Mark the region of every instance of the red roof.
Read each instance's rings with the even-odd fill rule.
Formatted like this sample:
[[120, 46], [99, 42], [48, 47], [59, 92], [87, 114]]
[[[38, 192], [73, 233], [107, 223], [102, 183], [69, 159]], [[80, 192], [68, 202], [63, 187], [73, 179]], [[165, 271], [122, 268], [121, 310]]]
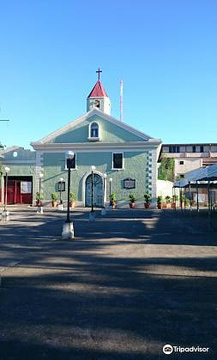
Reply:
[[98, 80], [92, 90], [88, 96], [88, 98], [97, 97], [108, 97], [108, 96], [101, 82]]

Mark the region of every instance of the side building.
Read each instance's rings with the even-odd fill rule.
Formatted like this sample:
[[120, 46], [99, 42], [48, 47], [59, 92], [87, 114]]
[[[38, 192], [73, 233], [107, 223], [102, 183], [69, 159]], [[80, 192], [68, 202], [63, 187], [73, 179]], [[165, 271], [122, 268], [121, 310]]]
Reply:
[[[35, 182], [36, 155], [35, 151], [27, 150], [22, 147], [18, 146], [13, 146], [5, 149], [3, 147], [0, 152], [1, 177], [0, 180], [0, 202], [4, 203], [6, 196], [6, 188], [7, 190], [7, 204], [33, 204], [33, 197]], [[7, 177], [7, 187], [6, 184], [6, 175]]]
[[163, 158], [174, 159], [174, 169], [173, 167], [174, 180], [178, 180], [185, 177], [185, 174], [191, 171], [204, 167], [215, 164], [217, 164], [217, 143], [195, 143], [193, 144], [184, 143], [180, 144], [162, 144], [162, 145], [158, 161], [161, 163]]
[[[36, 183], [35, 192], [42, 188], [44, 201], [50, 201], [52, 192], [58, 192], [58, 185], [60, 181], [67, 183], [67, 152], [71, 150], [74, 154], [73, 167], [71, 174], [71, 191], [75, 194], [77, 205], [90, 207], [92, 202], [92, 179], [93, 181], [93, 205], [99, 207], [104, 206], [109, 200], [111, 193], [115, 193], [119, 205], [128, 203], [130, 193], [134, 193], [138, 202], [145, 202], [143, 197], [145, 192], [151, 193], [153, 199], [156, 199], [157, 161], [161, 140], [153, 138], [111, 116], [110, 111], [111, 107], [109, 98], [99, 78], [87, 99], [87, 112], [83, 115], [58, 130], [39, 140], [31, 143], [36, 152]], [[64, 201], [66, 201], [66, 191], [61, 194]]]

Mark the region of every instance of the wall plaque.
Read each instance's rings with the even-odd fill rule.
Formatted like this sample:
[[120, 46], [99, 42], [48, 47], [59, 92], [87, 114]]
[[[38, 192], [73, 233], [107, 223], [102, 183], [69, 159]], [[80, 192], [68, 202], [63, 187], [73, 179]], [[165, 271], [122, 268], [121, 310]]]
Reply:
[[125, 190], [126, 189], [135, 189], [135, 179], [129, 178], [127, 178], [123, 180]]

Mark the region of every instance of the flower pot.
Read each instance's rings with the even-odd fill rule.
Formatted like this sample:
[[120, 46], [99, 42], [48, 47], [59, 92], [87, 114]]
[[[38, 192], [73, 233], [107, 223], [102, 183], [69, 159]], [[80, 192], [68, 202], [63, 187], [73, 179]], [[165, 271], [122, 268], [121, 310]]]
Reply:
[[70, 201], [69, 203], [69, 207], [72, 208], [76, 207], [75, 206], [75, 201]]
[[51, 202], [52, 206], [52, 207], [56, 207], [57, 205], [57, 201], [53, 201]]
[[117, 205], [115, 201], [110, 201], [110, 207], [113, 209], [115, 209]]
[[135, 208], [135, 203], [130, 202], [129, 205], [130, 208]]
[[151, 205], [150, 203], [144, 203], [144, 207], [147, 209], [149, 209]]
[[157, 204], [157, 207], [158, 209], [162, 209], [162, 204]]

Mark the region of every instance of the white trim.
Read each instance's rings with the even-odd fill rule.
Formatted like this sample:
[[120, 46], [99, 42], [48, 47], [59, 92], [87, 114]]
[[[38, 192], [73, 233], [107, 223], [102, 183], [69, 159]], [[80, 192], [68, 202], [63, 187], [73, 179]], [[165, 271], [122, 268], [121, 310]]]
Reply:
[[[88, 140], [91, 141], [99, 141], [100, 139], [100, 127], [98, 122], [97, 121], [93, 121], [89, 124], [88, 129]], [[93, 124], [96, 124], [97, 126], [98, 132], [98, 136], [96, 137], [91, 136], [91, 129]]]
[[36, 160], [23, 160], [25, 159], [21, 160], [12, 160], [14, 159], [10, 160], [6, 160], [5, 158], [5, 163], [12, 164], [16, 164], [14, 165], [19, 164], [25, 164], [23, 165], [28, 164], [36, 165], [34, 164], [36, 164]]
[[[112, 154], [112, 166], [111, 170], [124, 170], [124, 152], [118, 151], [113, 151]], [[120, 168], [115, 168], [114, 165], [114, 154], [122, 154], [122, 167]]]
[[88, 143], [51, 143], [53, 144], [46, 143], [48, 144], [36, 143], [34, 145], [34, 149], [37, 150], [48, 151], [48, 150], [52, 151], [56, 151], [60, 150], [65, 151], [72, 149], [72, 150], [85, 151], [100, 151], [107, 150], [111, 151], [115, 149], [117, 149], [117, 151], [129, 150], [133, 151], [142, 150], [149, 151], [153, 149], [158, 148], [160, 144], [160, 140], [155, 139], [157, 140], [156, 141], [138, 142], [108, 143], [96, 142], [92, 143], [86, 142]]

